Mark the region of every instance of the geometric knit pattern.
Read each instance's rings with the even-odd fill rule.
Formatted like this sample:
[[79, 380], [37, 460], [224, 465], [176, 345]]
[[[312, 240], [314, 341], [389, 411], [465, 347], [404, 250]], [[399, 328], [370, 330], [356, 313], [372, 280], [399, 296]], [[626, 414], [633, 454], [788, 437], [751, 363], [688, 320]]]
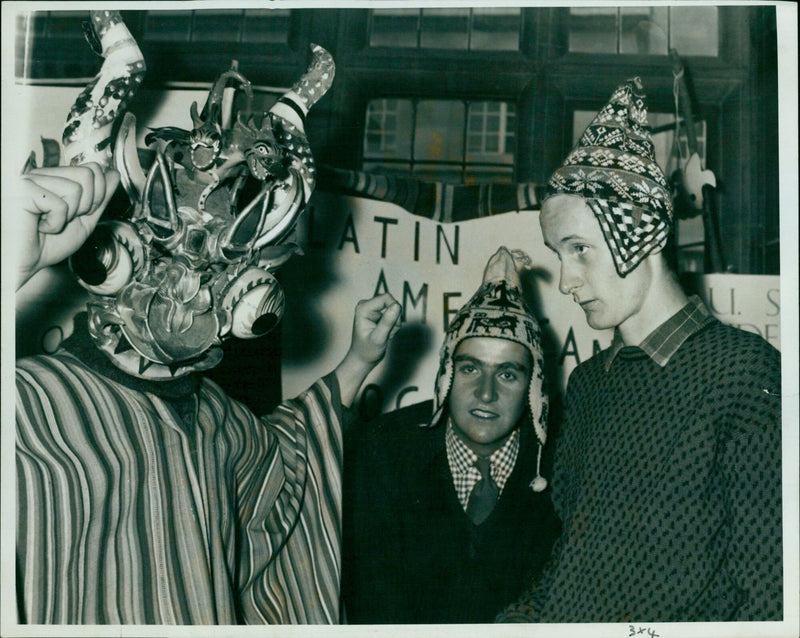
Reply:
[[[487, 263], [484, 273], [483, 283], [467, 303], [462, 306], [448, 327], [439, 355], [439, 367], [435, 383], [435, 410], [430, 426], [438, 424], [444, 413], [453, 380], [454, 370], [453, 357], [459, 344], [465, 339], [473, 337], [488, 337], [508, 340], [524, 346], [531, 356], [531, 373], [527, 399], [534, 430], [542, 446], [545, 442], [548, 413], [548, 398], [544, 387], [541, 333], [536, 317], [529, 308], [524, 297], [514, 255], [504, 247], [500, 247]], [[523, 261], [530, 259], [523, 253], [517, 253], [517, 257]]]
[[671, 224], [673, 207], [670, 190], [663, 172], [656, 162], [653, 143], [647, 128], [647, 99], [639, 78], [632, 78], [619, 87], [586, 129], [575, 148], [568, 154], [563, 163], [551, 176], [547, 186], [546, 198], [556, 194], [574, 194], [599, 204], [591, 207], [600, 222], [606, 240], [613, 255], [618, 273], [624, 276], [655, 248], [664, 245]]
[[552, 491], [554, 505], [563, 522], [563, 532], [545, 575], [497, 619], [506, 622], [637, 622], [782, 620], [782, 554], [780, 353], [757, 335], [728, 327], [713, 318], [684, 342], [662, 368], [637, 347], [622, 347], [606, 371], [607, 350], [577, 367], [569, 380], [562, 433], [556, 444]]
[[616, 270], [623, 277], [656, 248], [664, 248], [671, 228], [669, 222], [627, 202], [614, 202], [609, 200], [591, 199], [586, 202], [596, 216], [613, 258]]
[[127, 387], [98, 373], [68, 352], [17, 360], [17, 574], [20, 622], [52, 624], [221, 624], [338, 623], [341, 526], [342, 417], [336, 380], [331, 375], [261, 419], [205, 378], [193, 398], [193, 418], [187, 426], [170, 403], [156, 394]]

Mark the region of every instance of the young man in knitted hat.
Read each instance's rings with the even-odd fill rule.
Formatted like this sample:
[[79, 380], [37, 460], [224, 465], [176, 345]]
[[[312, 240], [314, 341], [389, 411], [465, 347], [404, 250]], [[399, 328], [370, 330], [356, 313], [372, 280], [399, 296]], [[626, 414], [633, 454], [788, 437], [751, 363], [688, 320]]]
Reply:
[[688, 298], [668, 266], [663, 251], [672, 223], [672, 205], [664, 176], [655, 162], [648, 130], [645, 95], [638, 78], [620, 86], [549, 181], [540, 219], [545, 242], [560, 258], [560, 290], [580, 305], [593, 329], [615, 329], [611, 346], [578, 367], [568, 380], [562, 433], [556, 444], [552, 486], [554, 504], [564, 529], [545, 574], [497, 620], [525, 622], [600, 622], [778, 620], [782, 618], [780, 354], [759, 336], [724, 325], [711, 316], [698, 297]]
[[441, 352], [434, 400], [392, 412], [369, 425], [364, 439], [352, 446], [346, 460], [343, 595], [346, 618], [350, 623], [449, 623], [490, 622], [542, 568], [558, 529], [541, 469], [541, 452], [546, 439], [547, 399], [543, 386], [543, 364], [539, 326], [524, 300], [513, 256], [503, 247], [488, 261], [482, 286], [456, 316], [447, 331]]

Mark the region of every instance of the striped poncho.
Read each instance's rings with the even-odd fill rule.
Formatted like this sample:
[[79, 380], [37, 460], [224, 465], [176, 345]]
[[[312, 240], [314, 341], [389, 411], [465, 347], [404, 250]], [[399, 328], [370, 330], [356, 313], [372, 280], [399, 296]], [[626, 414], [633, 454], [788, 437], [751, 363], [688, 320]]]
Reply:
[[341, 408], [335, 376], [325, 377], [298, 398], [280, 405], [272, 415], [259, 419], [210, 380], [203, 378], [193, 396], [194, 420], [187, 425], [169, 401], [111, 380], [63, 349], [56, 354], [17, 361], [17, 589], [21, 623], [152, 624], [338, 623], [341, 493]]

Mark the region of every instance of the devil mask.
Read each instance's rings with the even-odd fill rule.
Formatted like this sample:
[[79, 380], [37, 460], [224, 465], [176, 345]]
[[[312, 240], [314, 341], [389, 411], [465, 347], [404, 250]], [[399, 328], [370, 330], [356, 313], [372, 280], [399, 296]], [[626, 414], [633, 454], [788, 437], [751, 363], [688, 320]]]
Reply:
[[[111, 144], [111, 125], [121, 114], [145, 71], [141, 53], [116, 12], [92, 12], [93, 25], [105, 58], [102, 71], [74, 103], [64, 134], [65, 152], [74, 164], [93, 160], [117, 169], [132, 204], [128, 218], [104, 221], [71, 260], [72, 270], [89, 293], [89, 332], [98, 346], [124, 371], [144, 378], [170, 378], [214, 366], [222, 359], [221, 340], [229, 336], [248, 338], [265, 334], [279, 322], [284, 308], [284, 294], [272, 273], [298, 249], [289, 237], [315, 186], [315, 168], [303, 126], [306, 113], [331, 85], [334, 73], [333, 59], [323, 48], [312, 44], [313, 60], [306, 73], [267, 113], [254, 114], [251, 109], [252, 89], [235, 64], [215, 81], [200, 115], [195, 102], [191, 109], [192, 130], [169, 127], [153, 130], [145, 139], [156, 155], [147, 173], [140, 166], [135, 141], [135, 117], [126, 113]], [[224, 115], [225, 89], [245, 99], [233, 123]]]

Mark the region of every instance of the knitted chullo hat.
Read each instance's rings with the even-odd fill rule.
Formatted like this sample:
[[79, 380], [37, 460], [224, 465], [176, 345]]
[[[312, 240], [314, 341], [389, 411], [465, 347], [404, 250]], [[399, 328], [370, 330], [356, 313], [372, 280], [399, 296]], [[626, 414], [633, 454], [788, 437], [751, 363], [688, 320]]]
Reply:
[[655, 160], [653, 143], [647, 128], [647, 99], [639, 77], [628, 80], [615, 90], [609, 102], [596, 116], [584, 132], [577, 145], [568, 155], [561, 166], [552, 175], [547, 185], [545, 199], [557, 194], [574, 194], [584, 197], [597, 218], [613, 257], [618, 274], [623, 277], [630, 272], [656, 247], [664, 248], [672, 223], [672, 200], [665, 176]]
[[515, 256], [523, 267], [530, 265], [530, 259], [520, 251], [510, 252], [502, 246], [489, 260], [485, 269], [483, 283], [467, 304], [461, 308], [447, 330], [440, 354], [440, 363], [435, 386], [436, 391], [434, 416], [428, 426], [434, 426], [440, 422], [444, 413], [452, 383], [454, 369], [453, 356], [459, 344], [465, 339], [472, 337], [491, 337], [516, 342], [524, 346], [530, 354], [532, 367], [528, 395], [530, 417], [539, 446], [536, 477], [531, 485], [536, 492], [546, 488], [546, 481], [540, 474], [541, 451], [546, 439], [548, 411], [548, 399], [543, 386], [543, 370], [544, 366], [540, 330], [537, 320], [524, 301]]

